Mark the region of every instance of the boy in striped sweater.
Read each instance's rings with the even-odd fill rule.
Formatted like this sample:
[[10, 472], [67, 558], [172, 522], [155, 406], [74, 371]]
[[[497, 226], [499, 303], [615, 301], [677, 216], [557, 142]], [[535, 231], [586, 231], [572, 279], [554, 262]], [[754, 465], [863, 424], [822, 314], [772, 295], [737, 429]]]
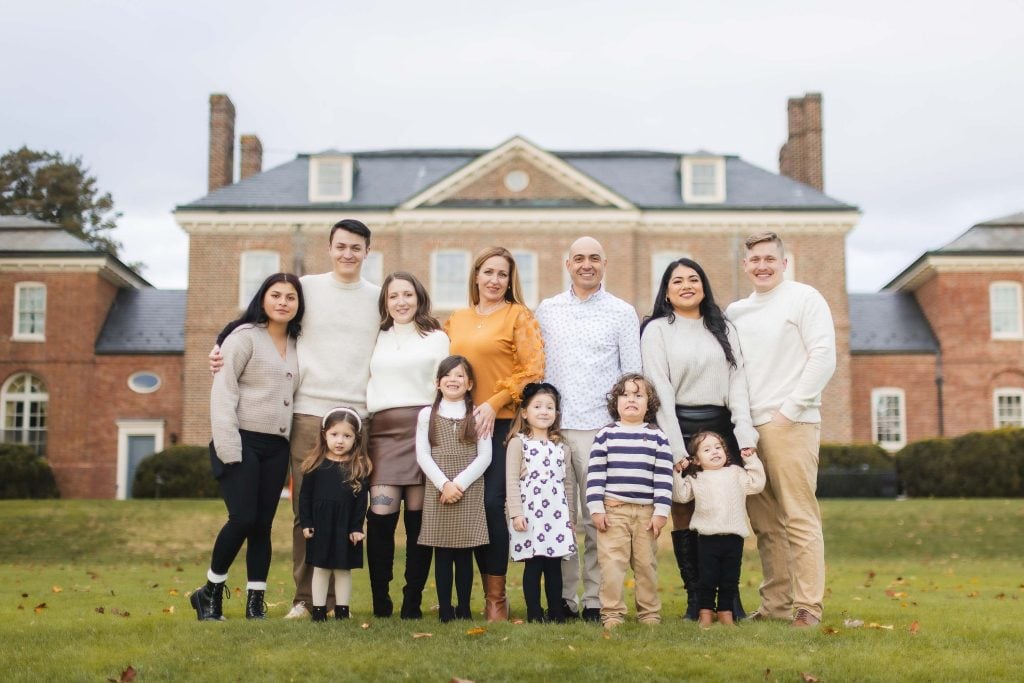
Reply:
[[597, 547], [601, 578], [599, 594], [602, 624], [608, 630], [624, 623], [626, 608], [623, 598], [623, 586], [627, 567], [632, 567], [635, 580], [635, 599], [639, 623], [660, 624], [660, 599], [657, 592], [656, 564], [657, 538], [669, 515], [672, 493], [672, 453], [666, 436], [654, 423], [660, 402], [650, 382], [640, 373], [627, 373], [618, 380], [609, 396], [608, 409], [615, 422], [601, 429], [596, 435], [590, 455], [587, 479], [587, 506], [597, 530]]

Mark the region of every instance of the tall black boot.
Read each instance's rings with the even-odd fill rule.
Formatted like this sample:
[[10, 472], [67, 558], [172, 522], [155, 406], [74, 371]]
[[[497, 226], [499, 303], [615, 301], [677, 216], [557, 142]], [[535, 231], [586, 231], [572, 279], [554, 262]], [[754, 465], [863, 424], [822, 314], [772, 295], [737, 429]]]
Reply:
[[743, 608], [738, 590], [733, 603], [733, 617], [735, 621], [746, 619], [748, 615]]
[[264, 598], [265, 594], [265, 590], [257, 590], [249, 589], [247, 593], [246, 610], [245, 615], [247, 619], [265, 619], [267, 612], [266, 604]]
[[222, 602], [225, 589], [225, 582], [215, 583], [208, 581], [205, 585], [195, 590], [190, 597], [191, 606], [196, 610], [198, 620], [203, 621], [211, 620], [224, 621], [222, 610]]
[[697, 621], [699, 612], [698, 599], [699, 567], [698, 558], [697, 533], [691, 530], [676, 530], [671, 533], [674, 554], [687, 597], [687, 608], [683, 619]]
[[402, 619], [422, 619], [421, 603], [423, 591], [429, 576], [432, 560], [433, 548], [429, 546], [422, 546], [417, 541], [420, 533], [422, 521], [422, 511], [413, 511], [405, 510], [404, 519], [407, 536], [406, 544], [405, 585], [403, 589], [403, 600], [400, 613]]
[[390, 617], [393, 612], [393, 603], [389, 595], [389, 585], [393, 577], [395, 542], [394, 538], [399, 516], [398, 512], [382, 515], [369, 511], [367, 515], [367, 529], [366, 544], [368, 567], [370, 576], [373, 611], [375, 617]]
[[450, 605], [443, 605], [439, 606], [439, 619], [441, 623], [449, 623], [455, 619], [455, 609]]

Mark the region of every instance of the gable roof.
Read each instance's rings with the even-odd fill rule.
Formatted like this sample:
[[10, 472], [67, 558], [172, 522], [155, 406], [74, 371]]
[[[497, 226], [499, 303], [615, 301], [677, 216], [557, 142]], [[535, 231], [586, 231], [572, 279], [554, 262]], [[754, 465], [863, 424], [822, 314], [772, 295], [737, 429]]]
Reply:
[[872, 354], [937, 353], [939, 349], [938, 341], [914, 296], [909, 293], [888, 291], [876, 293], [849, 294], [850, 348], [851, 354]]
[[[176, 207], [176, 211], [228, 210], [232, 211], [303, 210], [392, 210], [415, 198], [436, 184], [499, 149], [393, 150], [350, 153], [328, 150], [320, 154], [351, 154], [354, 166], [352, 199], [347, 202], [310, 202], [308, 192], [309, 162], [312, 155], [300, 154], [293, 160], [215, 191], [199, 199]], [[654, 151], [539, 151], [579, 172], [578, 178], [639, 208], [647, 210], [821, 210], [850, 211], [857, 207], [828, 196], [802, 183], [758, 167], [732, 155], [724, 156], [726, 167], [726, 200], [719, 204], [686, 204], [682, 199], [679, 153]], [[532, 208], [528, 202], [517, 207]], [[506, 145], [522, 138], [512, 138]]]
[[184, 335], [186, 300], [186, 290], [122, 289], [118, 293], [108, 313], [95, 345], [96, 354], [184, 354]]

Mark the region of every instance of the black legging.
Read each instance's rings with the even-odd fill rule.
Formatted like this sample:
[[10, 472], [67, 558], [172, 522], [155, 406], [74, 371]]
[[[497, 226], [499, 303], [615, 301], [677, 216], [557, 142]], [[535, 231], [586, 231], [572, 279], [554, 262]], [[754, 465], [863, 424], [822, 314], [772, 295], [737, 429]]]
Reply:
[[543, 616], [540, 597], [541, 580], [542, 574], [544, 581], [544, 592], [546, 597], [549, 613], [552, 619], [556, 621], [563, 618], [561, 606], [562, 578], [561, 568], [562, 558], [555, 558], [536, 556], [525, 560], [523, 576], [523, 588], [528, 617], [535, 619]]
[[210, 568], [216, 574], [227, 574], [243, 543], [248, 541], [246, 554], [247, 580], [254, 582], [266, 582], [271, 559], [271, 529], [287, 474], [289, 462], [289, 442], [281, 436], [241, 430], [242, 459], [240, 463], [225, 466], [223, 474], [218, 480], [229, 515], [228, 520], [219, 533], [214, 544]]
[[734, 534], [698, 536], [699, 556], [699, 608], [721, 611], [733, 611], [737, 595], [741, 569], [744, 538]]
[[505, 515], [506, 493], [506, 475], [505, 471], [506, 451], [504, 442], [511, 426], [511, 419], [496, 419], [492, 439], [492, 460], [484, 474], [484, 501], [489, 543], [475, 548], [475, 557], [481, 575], [506, 576], [509, 557], [509, 533]]
[[471, 597], [473, 574], [472, 565], [473, 561], [472, 548], [461, 549], [443, 548], [438, 547], [434, 549], [435, 580], [439, 606], [442, 610], [452, 606], [452, 594], [453, 574], [457, 598], [457, 605], [465, 610], [469, 607]]

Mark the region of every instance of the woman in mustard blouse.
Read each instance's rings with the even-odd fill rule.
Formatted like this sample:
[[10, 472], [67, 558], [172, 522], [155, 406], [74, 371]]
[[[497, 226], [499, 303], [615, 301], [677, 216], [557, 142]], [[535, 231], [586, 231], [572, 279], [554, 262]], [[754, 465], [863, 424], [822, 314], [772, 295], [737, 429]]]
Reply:
[[525, 306], [515, 261], [511, 253], [503, 247], [489, 247], [476, 257], [469, 281], [470, 307], [455, 311], [444, 325], [450, 340], [450, 353], [467, 357], [477, 379], [472, 391], [478, 435], [492, 437], [492, 461], [485, 473], [485, 508], [490, 544], [476, 548], [476, 559], [484, 584], [487, 621], [507, 620], [508, 604], [505, 589], [509, 552], [509, 538], [505, 515], [505, 441], [523, 386], [543, 378], [545, 360], [540, 329], [531, 311]]

